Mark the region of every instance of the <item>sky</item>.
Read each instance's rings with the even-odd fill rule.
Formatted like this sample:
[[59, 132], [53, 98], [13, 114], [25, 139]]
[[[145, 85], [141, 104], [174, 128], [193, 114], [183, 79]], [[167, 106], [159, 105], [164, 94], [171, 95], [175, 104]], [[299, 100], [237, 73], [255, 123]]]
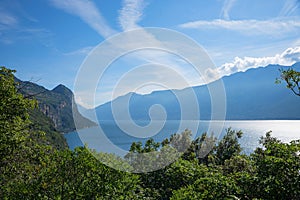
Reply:
[[[300, 60], [300, 0], [188, 0], [184, 1], [164, 0], [99, 0], [95, 1], [81, 0], [0, 0], [0, 65], [18, 70], [16, 76], [23, 80], [29, 80], [50, 89], [59, 84], [63, 84], [74, 90], [76, 78], [81, 68], [94, 48], [117, 35], [127, 31], [138, 29], [143, 31], [138, 41], [163, 46], [163, 42], [148, 31], [146, 27], [155, 27], [173, 30], [185, 35], [199, 44], [206, 52], [216, 68], [208, 68], [202, 78], [196, 76], [189, 64], [166, 52], [145, 49], [122, 56], [112, 62], [101, 77], [96, 88], [93, 101], [76, 98], [77, 102], [88, 108], [104, 103], [118, 96], [131, 92], [145, 94], [155, 90], [184, 88], [188, 85], [200, 85], [221, 77], [252, 68], [273, 64], [290, 65]], [[130, 46], [133, 41], [128, 40], [117, 44], [123, 48]], [[176, 75], [182, 76], [188, 81], [187, 85], [181, 83]]]

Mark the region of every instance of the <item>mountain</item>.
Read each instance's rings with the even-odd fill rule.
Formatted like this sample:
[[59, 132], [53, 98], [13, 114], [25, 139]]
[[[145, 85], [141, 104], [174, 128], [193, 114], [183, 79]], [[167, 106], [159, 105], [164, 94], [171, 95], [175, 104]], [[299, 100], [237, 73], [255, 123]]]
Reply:
[[39, 143], [50, 145], [58, 149], [63, 149], [68, 148], [68, 145], [65, 138], [64, 137], [61, 133], [57, 131], [52, 120], [43, 113], [38, 109], [33, 109], [35, 110], [29, 111], [30, 118], [29, 118], [32, 123], [31, 128], [31, 130], [36, 131], [43, 131], [45, 134], [46, 139], [39, 139]]
[[[16, 81], [20, 83], [19, 86], [19, 90], [25, 97], [29, 98], [33, 98], [37, 99], [38, 103], [38, 110], [32, 114], [39, 115], [38, 111], [44, 114], [46, 116], [51, 119], [52, 122], [55, 129], [60, 132], [65, 132], [63, 133], [74, 131], [76, 127], [75, 126], [73, 118], [72, 107], [73, 95], [72, 91], [63, 85], [59, 85], [52, 90], [49, 90], [35, 83], [27, 81], [22, 81], [16, 78]], [[77, 107], [75, 107], [74, 112], [75, 116], [81, 123], [78, 128], [83, 128], [93, 126], [96, 124], [89, 120], [84, 117], [78, 112]]]
[[[280, 76], [279, 68], [287, 68], [287, 66], [273, 65], [252, 69], [250, 69], [245, 72], [239, 72], [222, 78], [224, 84], [226, 95], [226, 120], [251, 120], [274, 119], [300, 119], [300, 98], [296, 96], [282, 84], [275, 84], [275, 79]], [[161, 105], [165, 110], [168, 120], [176, 120], [181, 119], [181, 107], [178, 99], [186, 105], [193, 105], [189, 93], [191, 89], [195, 92], [197, 98], [200, 111], [200, 117], [192, 106], [186, 108], [189, 115], [183, 119], [198, 120], [196, 119], [207, 120], [211, 119], [211, 103], [209, 91], [207, 85], [203, 85], [181, 90], [169, 90], [152, 92], [151, 94], [143, 95], [132, 93], [119, 97], [112, 101], [97, 107], [96, 112], [99, 120], [112, 120], [114, 119], [111, 107], [113, 105], [116, 110], [118, 115], [118, 119], [128, 119], [128, 115], [127, 108], [129, 108], [130, 117], [134, 120], [150, 120], [149, 109], [156, 104]], [[156, 109], [152, 109], [151, 114], [154, 119], [160, 119], [162, 115]], [[300, 69], [300, 63], [296, 63], [292, 67], [299, 71]], [[213, 87], [216, 82], [208, 84]], [[175, 92], [176, 96], [172, 93]]]

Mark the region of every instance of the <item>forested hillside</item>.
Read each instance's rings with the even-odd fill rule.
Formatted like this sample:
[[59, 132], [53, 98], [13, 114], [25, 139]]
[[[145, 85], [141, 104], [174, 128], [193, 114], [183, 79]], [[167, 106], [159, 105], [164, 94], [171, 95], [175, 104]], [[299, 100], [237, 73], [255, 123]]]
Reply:
[[[72, 108], [73, 104], [73, 95], [72, 91], [63, 85], [59, 85], [52, 90], [48, 90], [40, 85], [27, 81], [22, 81], [17, 79], [15, 81], [19, 83], [18, 87], [18, 91], [23, 94], [27, 98], [33, 98], [37, 100], [38, 104], [38, 109], [44, 114], [52, 120], [53, 124], [57, 131], [67, 133], [65, 132], [70, 132], [76, 129], [73, 118], [73, 112]], [[78, 119], [82, 123], [76, 128], [81, 128], [93, 126], [95, 125], [95, 123], [83, 117], [78, 111], [77, 107], [75, 105], [74, 110], [74, 114]], [[36, 112], [32, 114], [37, 114]]]

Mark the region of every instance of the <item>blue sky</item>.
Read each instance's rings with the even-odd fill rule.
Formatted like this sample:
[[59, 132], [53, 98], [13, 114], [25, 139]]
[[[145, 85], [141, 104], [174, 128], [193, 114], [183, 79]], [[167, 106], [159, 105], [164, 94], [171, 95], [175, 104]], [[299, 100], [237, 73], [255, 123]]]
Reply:
[[[18, 77], [24, 80], [31, 80], [50, 89], [61, 83], [72, 89], [78, 71], [83, 61], [91, 50], [106, 39], [118, 33], [136, 28], [157, 27], [172, 29], [187, 35], [197, 42], [204, 48], [215, 64], [217, 68], [207, 72], [212, 76], [216, 73], [222, 76], [269, 64], [284, 64], [288, 65], [300, 60], [300, 0], [202, 0], [175, 1], [171, 0], [144, 0], [140, 1], [128, 0], [99, 0], [95, 1], [75, 0], [47, 0], [43, 1], [33, 0], [0, 0], [0, 33], [1, 65], [16, 69]], [[120, 77], [135, 65], [147, 64], [149, 60], [142, 62], [133, 61], [128, 58], [124, 58], [114, 63], [102, 81], [102, 85], [98, 87], [95, 97], [96, 104], [104, 103], [112, 98], [112, 91]], [[169, 81], [174, 88], [180, 88], [171, 76], [163, 76], [164, 72], [149, 74], [145, 73], [131, 79], [115, 96], [122, 95], [131, 91], [136, 91], [135, 80], [153, 79], [154, 82], [163, 79]], [[142, 89], [139, 93], [147, 93], [161, 88], [151, 85]], [[189, 74], [187, 69], [186, 77], [192, 80], [191, 85], [202, 84]], [[171, 58], [160, 53], [157, 57], [163, 57], [166, 65]], [[182, 64], [181, 72], [185, 72], [187, 66]], [[89, 107], [93, 106], [80, 102], [85, 106]]]

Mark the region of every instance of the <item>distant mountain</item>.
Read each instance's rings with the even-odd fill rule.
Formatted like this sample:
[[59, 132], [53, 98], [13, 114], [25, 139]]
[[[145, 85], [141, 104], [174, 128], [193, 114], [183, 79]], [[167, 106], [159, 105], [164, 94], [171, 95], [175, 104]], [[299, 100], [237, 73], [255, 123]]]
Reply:
[[[245, 72], [240, 72], [229, 76], [223, 77], [223, 81], [226, 93], [226, 120], [244, 120], [279, 119], [300, 119], [300, 98], [296, 96], [282, 84], [275, 84], [275, 79], [280, 76], [279, 69], [288, 67], [277, 65], [271, 65], [254, 69], [250, 69]], [[126, 102], [129, 101], [129, 113], [132, 119], [137, 120], [149, 120], [149, 110], [151, 106], [158, 104], [162, 106], [166, 112], [168, 120], [177, 120], [181, 118], [181, 110], [179, 102], [172, 90], [151, 92], [151, 94], [143, 95], [132, 93], [125, 95], [105, 104], [101, 105], [95, 109], [99, 120], [114, 120], [111, 107], [112, 103], [119, 113], [119, 119], [127, 119], [126, 115], [128, 106]], [[193, 87], [199, 103], [200, 112], [200, 116], [193, 117], [195, 113], [192, 107], [188, 108], [191, 118], [189, 119], [198, 119], [207, 120], [211, 119], [211, 101], [207, 85], [201, 86]], [[187, 95], [188, 89], [176, 90], [176, 94], [189, 106], [190, 97]], [[300, 71], [300, 63], [296, 63], [292, 67]], [[160, 119], [159, 115], [155, 116], [154, 112], [155, 119]], [[215, 82], [209, 84], [212, 86]]]
[[[63, 85], [59, 85], [52, 90], [48, 90], [40, 85], [27, 81], [23, 81], [16, 79], [20, 83], [19, 87], [19, 91], [24, 94], [25, 97], [29, 98], [33, 98], [37, 99], [39, 108], [38, 110], [51, 119], [53, 125], [57, 131], [67, 133], [65, 132], [70, 132], [75, 130], [75, 126], [73, 118], [72, 107], [73, 95], [72, 91]], [[95, 123], [87, 119], [78, 112], [77, 107], [73, 110], [75, 111], [74, 115], [81, 123], [78, 128], [83, 128], [93, 126], [95, 125]], [[36, 111], [34, 115], [39, 115]]]

